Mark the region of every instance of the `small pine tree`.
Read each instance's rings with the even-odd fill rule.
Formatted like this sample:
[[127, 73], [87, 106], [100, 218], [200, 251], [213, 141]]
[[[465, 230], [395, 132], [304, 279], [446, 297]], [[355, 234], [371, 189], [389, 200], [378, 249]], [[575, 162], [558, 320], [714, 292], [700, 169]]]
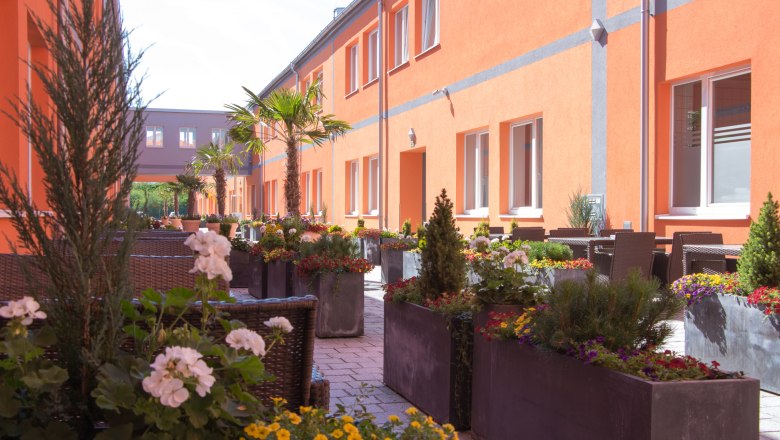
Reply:
[[436, 199], [435, 206], [425, 233], [426, 245], [422, 250], [421, 258], [420, 282], [423, 293], [427, 299], [436, 299], [444, 293], [455, 293], [460, 292], [464, 285], [466, 268], [465, 259], [461, 251], [460, 235], [454, 221], [453, 212], [453, 204], [447, 195], [446, 190], [442, 189], [441, 194]]
[[757, 221], [751, 224], [748, 239], [743, 248], [742, 254], [738, 262], [738, 271], [740, 280], [747, 289], [752, 290], [762, 286], [780, 286], [780, 222], [778, 218], [778, 208], [780, 204], [773, 200], [770, 192], [760, 211]]

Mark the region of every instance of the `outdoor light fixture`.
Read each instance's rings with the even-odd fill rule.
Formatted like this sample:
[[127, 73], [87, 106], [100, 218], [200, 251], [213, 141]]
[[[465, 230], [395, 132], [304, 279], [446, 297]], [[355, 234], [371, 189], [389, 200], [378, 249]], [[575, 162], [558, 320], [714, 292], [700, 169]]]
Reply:
[[410, 142], [410, 147], [415, 147], [416, 145], [416, 136], [415, 132], [413, 128], [410, 128], [408, 134], [408, 135]]
[[448, 87], [442, 87], [442, 88], [434, 90], [432, 93], [432, 95], [444, 94], [445, 96], [449, 96], [449, 92], [447, 88]]
[[601, 41], [602, 36], [605, 34], [606, 30], [602, 22], [598, 19], [594, 19], [590, 28], [590, 31], [593, 41], [597, 42]]

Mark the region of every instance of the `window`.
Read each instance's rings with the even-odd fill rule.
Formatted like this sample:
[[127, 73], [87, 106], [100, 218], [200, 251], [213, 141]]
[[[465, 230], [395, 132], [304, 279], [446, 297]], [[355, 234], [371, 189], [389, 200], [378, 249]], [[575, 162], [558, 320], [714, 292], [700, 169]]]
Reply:
[[255, 186], [254, 184], [250, 186], [251, 199], [250, 204], [252, 214], [255, 215], [256, 209], [256, 184]]
[[439, 43], [439, 0], [422, 0], [422, 13], [421, 46], [421, 53], [433, 47]]
[[146, 126], [146, 147], [152, 147], [163, 148], [163, 128], [160, 126]]
[[673, 214], [702, 214], [728, 210], [746, 214], [749, 210], [750, 189], [751, 117], [751, 71], [742, 70], [724, 74], [708, 75], [673, 87], [672, 107], [671, 174], [671, 202]]
[[509, 208], [511, 213], [518, 213], [530, 209], [538, 209], [542, 207], [542, 118], [532, 121], [527, 121], [513, 125], [510, 129], [509, 170], [510, 185], [509, 200]]
[[469, 134], [464, 137], [464, 164], [465, 168], [464, 173], [464, 209], [467, 214], [486, 214], [488, 206], [489, 184], [489, 136], [487, 132]]
[[348, 92], [350, 93], [356, 91], [358, 87], [358, 52], [359, 48], [357, 43], [349, 48], [349, 88]]
[[394, 30], [395, 34], [394, 43], [394, 68], [408, 61], [408, 4], [396, 12], [394, 18]]
[[226, 129], [220, 129], [214, 128], [216, 129], [212, 129], [211, 140], [214, 144], [223, 145], [229, 141]]
[[303, 211], [313, 215], [312, 205], [311, 190], [311, 180], [312, 172], [309, 173], [305, 173], [304, 183], [305, 187], [305, 192], [304, 190], [305, 198], [305, 205]]
[[323, 102], [322, 89], [323, 91], [323, 74], [322, 70], [321, 70], [316, 73], [315, 79], [316, 77], [316, 81], [319, 86], [319, 93], [317, 94], [316, 103], [318, 106], [322, 106]]
[[315, 209], [316, 213], [322, 213], [322, 178], [323, 174], [322, 170], [316, 170], [315, 173], [315, 196], [314, 194], [315, 200]]
[[359, 194], [358, 190], [359, 180], [359, 165], [357, 160], [353, 160], [355, 161], [350, 162], [349, 169], [349, 210], [350, 214], [357, 215], [358, 213], [358, 198]]
[[195, 148], [196, 140], [196, 133], [195, 128], [187, 127], [181, 127], [179, 130], [179, 146], [183, 148]]
[[272, 215], [279, 213], [278, 200], [278, 180], [273, 180], [270, 187], [269, 202], [269, 210]]
[[368, 163], [369, 167], [368, 210], [370, 214], [374, 215], [378, 214], [379, 194], [379, 185], [380, 181], [379, 176], [379, 164], [378, 157], [374, 157], [369, 159]]
[[368, 62], [367, 71], [368, 73], [367, 82], [370, 82], [378, 78], [379, 64], [379, 59], [378, 54], [379, 50], [378, 31], [374, 30], [369, 34], [368, 41], [368, 51], [367, 64]]

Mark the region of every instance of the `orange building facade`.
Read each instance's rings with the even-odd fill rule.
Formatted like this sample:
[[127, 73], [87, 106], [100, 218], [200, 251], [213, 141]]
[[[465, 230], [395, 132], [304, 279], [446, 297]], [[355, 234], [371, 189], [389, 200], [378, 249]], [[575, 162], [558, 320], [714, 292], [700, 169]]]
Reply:
[[[642, 227], [644, 216], [647, 229], [667, 236], [677, 230], [722, 230], [726, 242], [742, 242], [768, 191], [777, 188], [780, 92], [773, 81], [780, 68], [780, 36], [772, 25], [780, 20], [780, 3], [763, 1], [689, 0], [650, 1], [647, 19], [647, 150], [646, 203], [642, 209], [642, 4], [642, 0], [500, 0], [489, 5], [445, 0], [355, 1], [342, 11], [299, 56], [264, 89], [261, 96], [278, 87], [302, 89], [318, 78], [322, 81], [324, 111], [353, 124], [347, 135], [317, 148], [301, 147], [302, 210], [327, 208], [328, 220], [352, 226], [363, 216], [367, 226], [397, 228], [407, 218], [417, 225], [430, 215], [436, 195], [445, 187], [455, 205], [458, 224], [464, 232], [487, 218], [492, 225], [544, 226], [549, 229], [566, 226], [569, 196], [579, 189], [603, 202], [605, 227]], [[284, 148], [271, 144], [251, 177], [262, 189], [258, 203], [266, 213], [284, 213]]]

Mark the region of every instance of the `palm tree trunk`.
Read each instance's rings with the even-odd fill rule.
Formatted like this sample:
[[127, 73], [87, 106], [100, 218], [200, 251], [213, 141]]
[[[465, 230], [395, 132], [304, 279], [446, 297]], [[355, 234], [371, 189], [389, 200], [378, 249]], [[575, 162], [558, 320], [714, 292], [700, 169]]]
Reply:
[[175, 215], [179, 216], [179, 192], [177, 191], [173, 193], [173, 199]]
[[195, 214], [196, 202], [196, 192], [194, 189], [190, 189], [188, 193], [187, 209], [187, 213], [188, 217], [192, 218]]
[[287, 214], [294, 217], [300, 217], [300, 189], [298, 173], [298, 149], [294, 142], [288, 142], [287, 147], [287, 166], [286, 171], [285, 186], [284, 186], [287, 210]]
[[217, 214], [220, 216], [224, 216], [225, 210], [226, 188], [226, 181], [225, 172], [223, 168], [219, 168], [215, 170], [214, 177], [216, 185], [217, 209]]

